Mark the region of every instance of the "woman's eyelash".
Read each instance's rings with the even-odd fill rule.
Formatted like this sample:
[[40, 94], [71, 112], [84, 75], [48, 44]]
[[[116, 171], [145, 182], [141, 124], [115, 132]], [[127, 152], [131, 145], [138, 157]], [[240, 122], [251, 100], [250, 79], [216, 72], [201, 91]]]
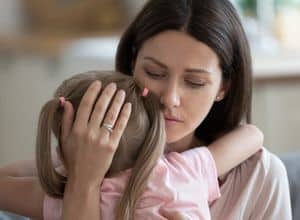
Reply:
[[144, 71], [150, 76], [156, 78], [161, 78], [165, 75], [159, 74], [158, 74], [148, 71]]
[[185, 81], [188, 83], [193, 87], [201, 87], [205, 86], [205, 83], [196, 83], [189, 81]]

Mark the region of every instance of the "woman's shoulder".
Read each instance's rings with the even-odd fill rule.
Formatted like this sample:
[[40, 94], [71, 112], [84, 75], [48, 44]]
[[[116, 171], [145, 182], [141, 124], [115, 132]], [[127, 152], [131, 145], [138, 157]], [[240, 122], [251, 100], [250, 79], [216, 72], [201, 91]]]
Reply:
[[262, 148], [261, 150], [252, 156], [235, 168], [237, 173], [238, 172], [251, 174], [249, 173], [254, 173], [251, 175], [259, 176], [259, 178], [263, 178], [265, 181], [269, 180], [276, 181], [274, 180], [279, 181], [283, 179], [282, 177], [287, 175], [287, 173], [285, 167], [283, 163], [279, 158], [278, 156], [272, 153], [265, 148]]
[[252, 183], [256, 190], [267, 186], [282, 185], [280, 184], [286, 185], [287, 181], [287, 174], [286, 169], [283, 163], [278, 156], [272, 153], [265, 148], [262, 148], [261, 150], [243, 162], [238, 166], [234, 168], [226, 175], [224, 183], [229, 182], [235, 182], [239, 181], [241, 185], [246, 184], [250, 182]]
[[[285, 167], [283, 163], [279, 158], [279, 157], [269, 151], [265, 148], [262, 149], [250, 157], [225, 175], [220, 178], [221, 180], [225, 184], [230, 181], [236, 181], [239, 179], [245, 180], [245, 179], [254, 181], [259, 180], [260, 184], [267, 180], [276, 180], [280, 181], [282, 176], [286, 176], [287, 175]], [[236, 176], [243, 177], [237, 179]]]
[[234, 168], [224, 177], [222, 185], [220, 187], [222, 195], [229, 195], [234, 192], [235, 192], [236, 199], [240, 199], [244, 200], [249, 198], [245, 197], [245, 193], [250, 195], [252, 201], [259, 200], [261, 195], [263, 195], [266, 197], [277, 195], [283, 193], [288, 194], [288, 184], [287, 173], [284, 165], [282, 161], [274, 154], [269, 151], [265, 148], [262, 148], [261, 150], [246, 160], [238, 166]]
[[[290, 219], [290, 201], [287, 174], [285, 167], [280, 159], [274, 154], [263, 148], [238, 166], [234, 168], [226, 175], [220, 188], [221, 194], [221, 198], [211, 205], [212, 219], [229, 219], [233, 220], [240, 219]], [[226, 216], [220, 214], [220, 210], [225, 210], [232, 210], [226, 214]]]

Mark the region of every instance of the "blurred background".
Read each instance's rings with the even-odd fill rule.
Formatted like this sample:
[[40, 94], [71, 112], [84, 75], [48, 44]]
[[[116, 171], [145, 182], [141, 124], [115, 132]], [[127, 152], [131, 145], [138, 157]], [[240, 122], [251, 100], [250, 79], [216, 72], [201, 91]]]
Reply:
[[[117, 44], [121, 34], [145, 2], [144, 0], [1, 0], [0, 11], [0, 166], [16, 160], [34, 158], [35, 138], [38, 116], [42, 104], [51, 97], [52, 93], [62, 80], [76, 73], [94, 69], [113, 69]], [[253, 121], [265, 133], [265, 147], [282, 157], [293, 154], [300, 151], [299, 137], [300, 137], [300, 9], [300, 0], [234, 0], [233, 2], [240, 14], [252, 48], [254, 75]], [[9, 214], [5, 215], [0, 213], [0, 219], [19, 219], [19, 217]]]
[[[42, 105], [52, 94], [54, 90], [62, 80], [76, 73], [94, 69], [113, 69], [115, 52], [120, 35], [142, 6], [145, 0], [1, 0], [0, 11], [0, 156], [0, 165], [19, 159], [33, 158], [38, 114]], [[300, 0], [233, 0], [240, 14], [251, 44], [253, 58], [254, 76], [253, 120], [263, 131], [265, 135], [265, 146], [271, 151], [279, 155], [299, 151], [300, 147], [298, 139], [300, 135], [300, 8]]]

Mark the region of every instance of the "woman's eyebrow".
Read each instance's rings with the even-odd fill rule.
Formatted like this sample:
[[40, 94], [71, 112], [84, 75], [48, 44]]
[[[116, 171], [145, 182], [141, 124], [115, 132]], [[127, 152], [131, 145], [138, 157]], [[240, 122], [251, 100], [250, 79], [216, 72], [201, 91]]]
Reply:
[[[188, 68], [184, 70], [186, 71], [184, 72], [191, 73], [202, 73], [211, 74], [213, 73], [209, 71], [202, 68]], [[152, 57], [146, 56], [148, 57], [144, 57], [145, 60], [149, 60], [156, 64], [165, 69], [168, 69], [168, 66], [159, 61]]]
[[193, 68], [188, 68], [190, 69], [185, 69], [185, 72], [192, 73], [200, 73], [213, 74], [213, 73], [207, 70], [201, 68], [197, 69]]
[[145, 60], [149, 60], [160, 66], [165, 69], [168, 69], [167, 65], [164, 64], [152, 57], [144, 57]]

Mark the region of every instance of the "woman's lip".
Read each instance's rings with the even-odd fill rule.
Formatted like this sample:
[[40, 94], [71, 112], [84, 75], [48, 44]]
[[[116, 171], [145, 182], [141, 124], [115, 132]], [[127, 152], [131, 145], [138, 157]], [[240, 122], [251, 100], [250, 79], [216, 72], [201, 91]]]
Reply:
[[178, 122], [183, 122], [179, 120], [178, 119], [170, 118], [169, 118], [165, 117], [165, 120], [169, 121]]

